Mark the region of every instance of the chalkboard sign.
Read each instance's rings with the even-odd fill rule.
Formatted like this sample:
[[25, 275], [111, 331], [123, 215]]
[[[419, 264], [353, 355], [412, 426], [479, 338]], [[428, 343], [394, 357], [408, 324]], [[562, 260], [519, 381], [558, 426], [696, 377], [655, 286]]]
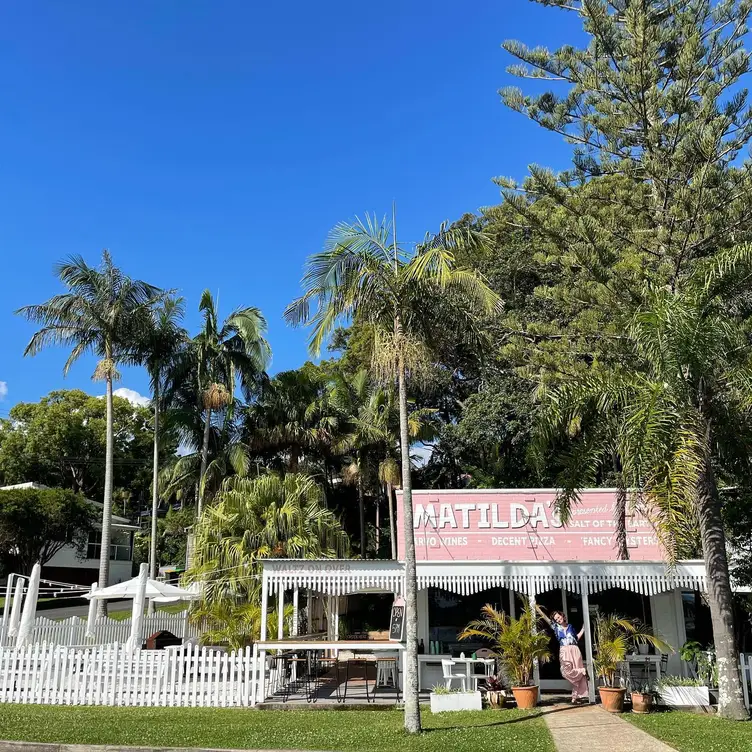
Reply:
[[390, 623], [389, 640], [401, 642], [404, 636], [405, 605], [395, 605], [392, 606]]

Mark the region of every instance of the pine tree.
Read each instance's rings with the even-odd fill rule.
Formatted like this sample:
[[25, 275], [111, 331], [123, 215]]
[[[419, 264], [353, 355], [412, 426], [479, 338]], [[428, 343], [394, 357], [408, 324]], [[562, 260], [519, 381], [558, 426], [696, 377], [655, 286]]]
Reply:
[[[742, 46], [752, 5], [751, 0], [685, 0], [534, 0], [580, 17], [588, 42], [582, 50], [569, 45], [554, 51], [506, 41], [504, 48], [520, 62], [509, 69], [514, 75], [550, 82], [551, 91], [528, 96], [515, 87], [502, 90], [503, 102], [547, 129], [560, 134], [574, 147], [572, 169], [557, 175], [533, 164], [528, 178], [520, 185], [509, 179], [497, 179], [506, 200], [531, 229], [545, 237], [539, 258], [557, 269], [557, 281], [539, 292], [550, 300], [558, 313], [517, 341], [531, 367], [561, 377], [563, 373], [625, 362], [630, 356], [624, 331], [635, 312], [650, 306], [649, 292], [659, 288], [678, 296], [700, 261], [749, 238], [752, 219], [750, 164], [741, 157], [752, 136], [752, 114], [741, 81], [750, 68], [749, 54]], [[701, 530], [709, 580], [708, 590], [717, 645], [733, 645], [733, 620], [728, 599], [717, 595], [730, 592], [723, 538]], [[719, 712], [729, 718], [747, 717], [741, 699], [741, 679], [734, 655], [722, 656], [724, 679]], [[696, 498], [710, 501], [713, 520], [721, 519], [715, 478], [704, 477]], [[708, 509], [699, 509], [701, 528]]]

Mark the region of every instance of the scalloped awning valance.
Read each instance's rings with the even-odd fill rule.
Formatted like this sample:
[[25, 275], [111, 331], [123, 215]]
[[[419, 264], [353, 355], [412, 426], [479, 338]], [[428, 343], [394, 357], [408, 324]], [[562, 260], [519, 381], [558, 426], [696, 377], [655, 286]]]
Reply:
[[[477, 562], [459, 561], [455, 562], [418, 562], [417, 567], [418, 589], [437, 587], [459, 594], [470, 594], [501, 587], [532, 595], [560, 588], [577, 593], [594, 593], [611, 588], [619, 588], [647, 595], [657, 594], [677, 588], [702, 591], [706, 589], [706, 575], [703, 561], [682, 561], [669, 571], [662, 562]], [[263, 565], [263, 581], [271, 595], [279, 590], [304, 589], [328, 595], [341, 595], [372, 592], [388, 592], [399, 594], [404, 593], [404, 563], [395, 561], [362, 560], [264, 560]]]

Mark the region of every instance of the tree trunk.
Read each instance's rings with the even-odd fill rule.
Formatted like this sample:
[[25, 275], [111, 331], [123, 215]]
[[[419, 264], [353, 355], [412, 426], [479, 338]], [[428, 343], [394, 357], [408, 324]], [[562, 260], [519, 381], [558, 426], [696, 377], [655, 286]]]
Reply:
[[418, 643], [416, 559], [413, 526], [413, 513], [407, 399], [405, 365], [400, 359], [398, 376], [400, 429], [400, 440], [402, 473], [405, 562], [406, 643], [404, 654], [404, 679], [405, 729], [410, 733], [417, 733], [421, 731], [418, 678]]
[[628, 498], [627, 491], [620, 482], [617, 490], [615, 512], [616, 540], [617, 556], [618, 560], [623, 561], [629, 560], [629, 553], [627, 545], [626, 515]]
[[358, 463], [358, 496], [359, 512], [360, 534], [360, 551], [362, 559], [366, 559], [366, 532], [365, 509], [364, 493], [362, 477], [362, 457], [359, 452]]
[[380, 500], [377, 494], [375, 500], [375, 558], [379, 558], [380, 545], [381, 541], [380, 530], [381, 523], [380, 510]]
[[[159, 502], [158, 493], [159, 451], [159, 390], [158, 379], [155, 379], [155, 385], [153, 398], [154, 406], [153, 464], [152, 503], [151, 535], [150, 544], [150, 579], [156, 579], [157, 575], [157, 551], [158, 509]], [[154, 614], [154, 604], [152, 600], [149, 601], [149, 613]]]
[[[105, 474], [102, 525], [98, 585], [100, 589], [108, 586], [110, 563], [111, 524], [112, 512], [113, 474], [114, 457], [113, 392], [112, 373], [110, 369], [106, 376], [106, 439]], [[97, 609], [100, 616], [107, 616], [107, 600], [99, 600]]]
[[203, 509], [204, 491], [204, 478], [208, 465], [208, 459], [209, 443], [211, 427], [211, 408], [207, 408], [205, 422], [201, 458], [198, 493], [197, 510], [197, 518], [200, 518]]
[[742, 679], [735, 646], [732, 592], [730, 584], [726, 544], [716, 483], [709, 457], [707, 457], [698, 482], [698, 514], [707, 579], [707, 594], [711, 615], [718, 670], [719, 695], [718, 714], [726, 719], [745, 720], [749, 717], [743, 701]]
[[397, 549], [396, 528], [394, 516], [393, 497], [393, 491], [391, 483], [386, 483], [386, 490], [390, 528], [391, 556], [392, 560], [397, 560]]
[[290, 449], [289, 466], [289, 472], [293, 474], [298, 472], [299, 464], [299, 449], [296, 445], [292, 445]]

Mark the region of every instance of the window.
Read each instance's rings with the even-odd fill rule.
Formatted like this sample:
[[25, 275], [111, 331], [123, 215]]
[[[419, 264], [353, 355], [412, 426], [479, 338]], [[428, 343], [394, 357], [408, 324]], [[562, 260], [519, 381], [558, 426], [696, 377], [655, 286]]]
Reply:
[[[110, 561], [130, 561], [132, 557], [131, 540], [130, 533], [126, 531], [114, 531], [111, 536], [110, 557]], [[86, 557], [89, 559], [99, 559], [101, 554], [101, 531], [94, 531], [89, 534]]]

